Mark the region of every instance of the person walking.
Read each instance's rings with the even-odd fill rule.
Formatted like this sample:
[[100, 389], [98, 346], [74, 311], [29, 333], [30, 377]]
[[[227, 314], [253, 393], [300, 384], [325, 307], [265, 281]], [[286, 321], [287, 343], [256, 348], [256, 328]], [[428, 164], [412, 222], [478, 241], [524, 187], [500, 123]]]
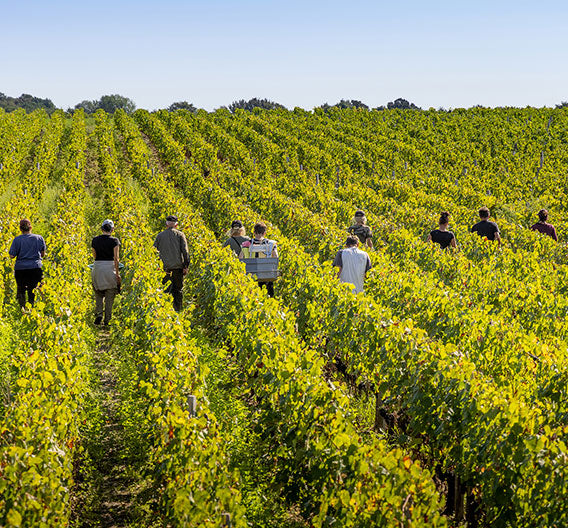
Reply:
[[360, 239], [353, 235], [347, 237], [344, 249], [338, 251], [332, 265], [339, 268], [337, 276], [341, 282], [348, 283], [353, 286], [352, 291], [355, 293], [360, 293], [364, 291], [364, 281], [366, 273], [372, 266], [370, 259], [368, 254], [358, 248]]
[[35, 299], [35, 295], [34, 291], [43, 278], [42, 259], [45, 257], [46, 247], [45, 241], [41, 235], [32, 234], [32, 226], [29, 219], [22, 219], [19, 224], [21, 235], [15, 237], [9, 250], [9, 254], [12, 259], [16, 259], [14, 269], [15, 278], [17, 286], [16, 298], [22, 310], [25, 310], [26, 300], [26, 292], [29, 304], [33, 307]]
[[496, 223], [489, 220], [490, 216], [490, 210], [486, 207], [482, 207], [479, 212], [480, 221], [471, 227], [471, 232], [477, 232], [478, 236], [483, 236], [492, 241], [496, 239], [501, 246], [501, 239], [499, 229]]
[[119, 253], [120, 243], [118, 238], [111, 236], [114, 231], [114, 224], [112, 220], [106, 219], [101, 226], [101, 234], [93, 238], [91, 244], [94, 261], [91, 273], [93, 287], [95, 294], [95, 314], [94, 325], [100, 325], [103, 320], [103, 311], [104, 313], [104, 325], [108, 326], [111, 320], [113, 304], [116, 296], [120, 292], [121, 281], [119, 270]]
[[174, 311], [179, 312], [182, 310], [183, 298], [183, 278], [187, 274], [189, 263], [189, 258], [187, 242], [185, 235], [177, 229], [178, 225], [178, 217], [171, 215], [166, 217], [166, 229], [157, 235], [154, 242], [154, 246], [158, 251], [163, 264], [163, 268], [166, 274], [163, 281], [164, 283], [171, 282], [165, 291], [172, 294]]
[[372, 249], [373, 247], [372, 236], [372, 232], [369, 226], [366, 225], [367, 219], [366, 221], [365, 213], [361, 210], [357, 210], [354, 215], [351, 226], [347, 230], [349, 234], [357, 236], [361, 243]]
[[223, 243], [222, 247], [229, 247], [237, 258], [241, 251], [241, 247], [243, 243], [252, 240], [246, 236], [246, 231], [241, 221], [240, 220], [236, 220], [232, 222], [230, 231], [227, 235], [229, 238]]
[[547, 235], [554, 239], [556, 241], [558, 241], [556, 231], [553, 225], [547, 223], [548, 217], [548, 211], [545, 209], [541, 209], [538, 213], [539, 221], [533, 225], [530, 229]]
[[450, 214], [445, 211], [440, 214], [439, 224], [439, 228], [432, 231], [430, 233], [428, 236], [428, 240], [435, 243], [439, 244], [442, 249], [445, 249], [450, 246], [454, 248], [457, 248], [456, 239], [454, 233], [448, 230], [449, 218]]
[[[276, 241], [265, 238], [267, 228], [266, 224], [260, 222], [255, 224], [253, 232], [254, 238], [251, 240], [243, 242], [239, 256], [240, 259], [247, 258], [278, 258], [277, 244]], [[268, 295], [272, 298], [274, 295], [274, 288], [273, 281], [258, 281], [259, 288], [266, 287]]]

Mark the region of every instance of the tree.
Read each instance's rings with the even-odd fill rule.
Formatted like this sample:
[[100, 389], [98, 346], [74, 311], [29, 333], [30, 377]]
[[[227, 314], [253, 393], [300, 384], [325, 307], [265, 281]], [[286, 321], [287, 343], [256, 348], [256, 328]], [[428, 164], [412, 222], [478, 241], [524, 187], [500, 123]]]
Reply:
[[132, 113], [136, 108], [135, 103], [130, 99], [124, 96], [116, 94], [112, 95], [103, 95], [100, 100], [84, 100], [73, 107], [76, 109], [83, 108], [86, 114], [94, 114], [97, 110], [102, 109], [109, 113], [114, 113], [117, 109], [122, 109], [127, 113]]
[[342, 99], [342, 100], [334, 105], [329, 105], [328, 103], [324, 103], [321, 107], [326, 112], [332, 108], [347, 109], [351, 108], [368, 110], [370, 108], [365, 104], [358, 100], [346, 100]]
[[568, 102], [562, 101], [564, 102], [560, 102], [562, 103], [556, 105], [557, 110], [558, 109], [568, 107]]
[[108, 113], [113, 113], [117, 110], [122, 109], [127, 113], [131, 113], [135, 111], [136, 107], [135, 103], [130, 99], [124, 96], [117, 94], [112, 95], [105, 95], [101, 97], [99, 104], [99, 108], [102, 109]]
[[267, 99], [262, 99], [254, 98], [247, 101], [243, 99], [235, 101], [229, 105], [228, 109], [233, 113], [238, 109], [242, 109], [247, 111], [251, 111], [255, 108], [259, 108], [271, 110], [274, 109], [284, 109], [285, 107], [278, 103], [271, 101]]
[[53, 102], [49, 99], [44, 99], [33, 96], [29, 94], [22, 94], [19, 98], [10, 97], [0, 92], [0, 107], [9, 112], [13, 111], [19, 108], [23, 108], [28, 113], [38, 109], [44, 109], [51, 114], [56, 108]]
[[414, 104], [410, 103], [406, 100], [402, 98], [397, 98], [394, 102], [390, 102], [387, 104], [387, 108], [390, 109], [413, 109], [420, 110], [420, 108]]
[[178, 101], [180, 102], [175, 102], [170, 105], [167, 110], [170, 112], [173, 112], [179, 110], [187, 110], [193, 113], [197, 113], [197, 108], [192, 104], [186, 101]]
[[85, 112], [87, 114], [92, 114], [96, 111], [98, 107], [99, 101], [95, 101], [85, 100], [75, 105], [74, 109], [80, 109], [82, 108]]

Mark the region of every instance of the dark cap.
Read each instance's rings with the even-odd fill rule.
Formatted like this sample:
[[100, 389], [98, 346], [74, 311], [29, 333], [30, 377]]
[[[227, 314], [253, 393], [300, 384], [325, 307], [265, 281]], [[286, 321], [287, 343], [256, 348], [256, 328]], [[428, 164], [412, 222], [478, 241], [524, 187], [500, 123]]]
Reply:
[[242, 222], [240, 220], [236, 220], [232, 222], [231, 227], [232, 228], [242, 228], [243, 226]]
[[170, 215], [166, 217], [166, 221], [171, 222], [178, 222], [178, 218], [177, 217], [173, 215]]
[[356, 217], [364, 217], [365, 215], [365, 213], [361, 210], [357, 210], [354, 215]]

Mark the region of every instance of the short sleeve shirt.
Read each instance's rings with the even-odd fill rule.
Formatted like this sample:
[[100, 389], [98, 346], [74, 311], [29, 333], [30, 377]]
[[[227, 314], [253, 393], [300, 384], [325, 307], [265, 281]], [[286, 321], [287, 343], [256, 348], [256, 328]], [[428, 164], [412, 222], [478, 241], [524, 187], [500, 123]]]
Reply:
[[482, 220], [476, 224], [471, 228], [471, 232], [477, 232], [477, 235], [486, 237], [489, 240], [495, 240], [495, 235], [499, 233], [499, 229], [496, 223], [486, 220]]
[[15, 270], [36, 269], [42, 267], [42, 261], [41, 252], [46, 251], [46, 245], [42, 236], [35, 234], [29, 233], [20, 235], [14, 238], [10, 248], [9, 253], [11, 256], [16, 258]]
[[430, 235], [433, 242], [437, 243], [444, 249], [450, 246], [451, 242], [455, 237], [454, 233], [450, 231], [442, 231], [438, 229], [431, 231]]
[[110, 237], [112, 236], [102, 234], [93, 238], [91, 246], [95, 250], [96, 254], [95, 260], [100, 261], [114, 261], [114, 248], [120, 245], [119, 240], [115, 237]]
[[557, 236], [555, 228], [551, 224], [538, 222], [531, 227], [531, 230], [541, 232], [539, 233], [545, 234], [557, 241]]
[[223, 243], [223, 247], [229, 246], [235, 255], [238, 257], [240, 253], [242, 244], [246, 241], [250, 241], [249, 237], [238, 236], [236, 237], [231, 237]]
[[347, 230], [349, 233], [358, 237], [361, 243], [366, 243], [367, 239], [372, 238], [372, 232], [369, 226], [357, 224], [357, 225], [350, 226]]
[[359, 293], [364, 291], [364, 280], [366, 272], [371, 268], [371, 261], [367, 253], [355, 247], [351, 247], [340, 250], [337, 254], [333, 262], [333, 266], [341, 267], [340, 281], [352, 284], [354, 293]]

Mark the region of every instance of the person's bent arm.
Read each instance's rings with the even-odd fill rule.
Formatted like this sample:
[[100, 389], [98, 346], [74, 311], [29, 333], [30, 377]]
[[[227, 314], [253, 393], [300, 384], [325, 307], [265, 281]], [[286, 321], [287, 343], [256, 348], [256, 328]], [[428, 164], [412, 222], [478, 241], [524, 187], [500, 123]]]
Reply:
[[502, 244], [502, 240], [499, 232], [496, 232], [495, 234], [495, 238], [498, 242], [499, 246], [503, 245]]
[[117, 280], [119, 286], [121, 282], [121, 278], [119, 272], [119, 245], [117, 244], [113, 249], [113, 257], [114, 263], [115, 273]]
[[556, 241], [558, 241], [557, 234], [555, 229], [553, 226], [552, 231], [552, 238]]
[[340, 279], [341, 277], [342, 268], [340, 265], [338, 268], [337, 278]]
[[277, 246], [275, 245], [272, 252], [271, 256], [275, 258], [279, 257], [278, 256]]
[[371, 249], [373, 249], [373, 245], [372, 238], [370, 237], [368, 238], [367, 238], [366, 242], [367, 246]]
[[450, 243], [452, 248], [457, 248], [457, 243], [455, 237], [452, 238]]
[[18, 243], [17, 239], [14, 239], [9, 250], [9, 255], [11, 259], [13, 259], [17, 257], [19, 250]]
[[96, 251], [93, 247], [92, 249], [92, 253], [93, 259], [96, 259]]
[[183, 275], [186, 275], [188, 273], [189, 261], [189, 256], [187, 242], [186, 238], [184, 234], [182, 234], [180, 238], [180, 245], [181, 253], [183, 264]]
[[428, 243], [429, 242], [432, 242], [432, 236], [430, 233], [427, 238]]

